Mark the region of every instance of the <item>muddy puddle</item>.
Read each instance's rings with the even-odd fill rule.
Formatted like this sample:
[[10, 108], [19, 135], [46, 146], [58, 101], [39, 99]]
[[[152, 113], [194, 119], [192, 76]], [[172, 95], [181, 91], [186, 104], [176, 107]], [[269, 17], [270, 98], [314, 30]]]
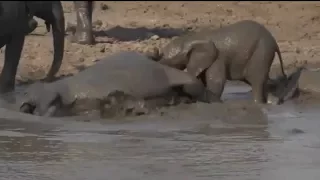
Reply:
[[[288, 102], [280, 106], [266, 106], [260, 108], [248, 105], [244, 109], [237, 105], [220, 107], [201, 104], [195, 105], [190, 108], [177, 108], [160, 116], [155, 115], [133, 120], [116, 122], [112, 121], [104, 123], [92, 122], [88, 123], [69, 121], [63, 124], [51, 124], [35, 122], [25, 122], [0, 120], [0, 179], [31, 180], [37, 179], [46, 180], [106, 180], [161, 180], [165, 179], [186, 180], [210, 180], [214, 179], [231, 180], [253, 180], [288, 179], [295, 180], [320, 178], [320, 130], [319, 107], [304, 105], [299, 105]], [[247, 92], [249, 88], [242, 86], [230, 86], [226, 90], [224, 96], [227, 101], [243, 101], [251, 97]]]

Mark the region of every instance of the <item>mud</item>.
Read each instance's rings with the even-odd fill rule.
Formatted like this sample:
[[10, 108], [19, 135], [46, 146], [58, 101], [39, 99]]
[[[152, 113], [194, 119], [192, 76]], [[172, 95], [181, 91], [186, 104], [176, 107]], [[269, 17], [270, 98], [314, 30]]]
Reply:
[[[227, 88], [223, 98], [228, 102], [223, 106], [210, 105], [201, 103], [191, 106], [175, 107], [174, 110], [161, 114], [157, 114], [119, 121], [88, 122], [78, 121], [38, 119], [28, 115], [22, 122], [9, 115], [0, 120], [0, 170], [1, 179], [29, 180], [34, 179], [101, 179], [109, 178], [117, 180], [130, 179], [162, 179], [166, 177], [170, 179], [197, 179], [201, 180], [218, 179], [241, 179], [245, 180], [250, 179], [299, 179], [303, 178], [312, 179], [319, 178], [320, 148], [318, 110], [320, 105], [315, 106], [301, 105], [288, 101], [285, 106], [254, 106], [246, 101], [251, 95], [246, 93], [246, 87], [232, 85]], [[228, 104], [231, 99], [234, 103]], [[1, 109], [0, 113], [5, 114]]]
[[[0, 179], [32, 180], [37, 179], [90, 179], [103, 180], [107, 178], [116, 180], [133, 179], [196, 179], [202, 180], [221, 179], [225, 180], [238, 179], [259, 179], [263, 180], [276, 179], [319, 179], [320, 158], [319, 107], [320, 95], [306, 94], [294, 100], [290, 100], [279, 106], [264, 105], [256, 106], [250, 103], [251, 96], [249, 87], [237, 82], [228, 83], [223, 96], [224, 105], [198, 103], [193, 105], [178, 106], [157, 114], [121, 120], [97, 120], [78, 117], [72, 120], [67, 118], [55, 119], [45, 119], [31, 115], [14, 113], [0, 108]], [[121, 50], [134, 50], [143, 51], [147, 48], [164, 46], [173, 37], [187, 30], [196, 30], [203, 27], [212, 28], [246, 19], [252, 19], [264, 24], [272, 32], [279, 44], [287, 71], [291, 68], [305, 64], [319, 68], [320, 41], [319, 24], [319, 4], [315, 2], [193, 2], [123, 2], [109, 1], [107, 2], [98, 2], [94, 14], [94, 26], [97, 44], [92, 46], [74, 44], [66, 41], [65, 57], [59, 76], [77, 73], [81, 69], [94, 64], [96, 59]], [[44, 22], [38, 19], [39, 27], [27, 37], [17, 75], [17, 84], [43, 78], [51, 65], [53, 48], [51, 35], [46, 33]], [[67, 23], [76, 23], [72, 2], [63, 2]], [[279, 60], [275, 59], [271, 77], [281, 73], [277, 68]], [[2, 48], [0, 58], [3, 63], [4, 48]]]

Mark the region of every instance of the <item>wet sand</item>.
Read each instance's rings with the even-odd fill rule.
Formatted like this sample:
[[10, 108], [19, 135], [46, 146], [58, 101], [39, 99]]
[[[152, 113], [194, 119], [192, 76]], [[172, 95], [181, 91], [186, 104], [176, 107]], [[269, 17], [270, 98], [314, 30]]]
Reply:
[[218, 179], [228, 180], [235, 179], [260, 179], [264, 180], [275, 179], [290, 179], [295, 180], [320, 178], [319, 167], [320, 169], [320, 134], [318, 130], [320, 126], [318, 106], [314, 105], [299, 104], [289, 101], [282, 105], [257, 107], [250, 104], [243, 105], [242, 101], [246, 101], [252, 97], [246, 93], [249, 87], [232, 85], [227, 87], [224, 97], [226, 105], [218, 105], [199, 104], [188, 107], [176, 107], [162, 115], [143, 116], [124, 121], [86, 122], [65, 121], [65, 123], [45, 123], [9, 120], [0, 120], [0, 179], [32, 180], [37, 179], [69, 179], [80, 180], [91, 179], [102, 180], [108, 178], [116, 180], [130, 179], [134, 180], [147, 179], [197, 179], [201, 180]]

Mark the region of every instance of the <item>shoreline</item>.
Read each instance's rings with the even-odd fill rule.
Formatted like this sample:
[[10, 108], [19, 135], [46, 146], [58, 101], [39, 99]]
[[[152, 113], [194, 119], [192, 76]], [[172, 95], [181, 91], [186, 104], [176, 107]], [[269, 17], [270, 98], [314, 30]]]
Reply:
[[[70, 43], [67, 35], [65, 41], [65, 49], [63, 62], [57, 76], [75, 74], [81, 69], [90, 66], [94, 64], [96, 59], [121, 51], [130, 50], [143, 51], [147, 48], [155, 47], [160, 48], [170, 41], [173, 37], [179, 35], [184, 31], [193, 31], [203, 27], [208, 28], [215, 28], [242, 20], [250, 19], [258, 22], [264, 25], [272, 34], [275, 38], [280, 48], [286, 70], [292, 66], [299, 66], [306, 63], [312, 66], [320, 67], [320, 56], [319, 7], [317, 2], [280, 2], [276, 1], [272, 2], [221, 2], [217, 1], [205, 2], [196, 1], [192, 2], [164, 2], [156, 1], [138, 2], [104, 1], [106, 2], [96, 2], [96, 7], [93, 13], [93, 28], [97, 43], [94, 45], [82, 45], [74, 43]], [[48, 71], [53, 59], [53, 48], [51, 32], [47, 33], [43, 20], [36, 18], [39, 25], [31, 34], [27, 35], [24, 45], [19, 64], [16, 78], [18, 82], [22, 82], [44, 78]], [[76, 20], [73, 4], [73, 2], [62, 2], [63, 6], [66, 25], [71, 24], [75, 24]], [[279, 63], [278, 57], [275, 56], [271, 71], [276, 70]], [[4, 57], [4, 47], [0, 52], [0, 70], [2, 69]], [[102, 9], [102, 4], [107, 5], [109, 9]]]

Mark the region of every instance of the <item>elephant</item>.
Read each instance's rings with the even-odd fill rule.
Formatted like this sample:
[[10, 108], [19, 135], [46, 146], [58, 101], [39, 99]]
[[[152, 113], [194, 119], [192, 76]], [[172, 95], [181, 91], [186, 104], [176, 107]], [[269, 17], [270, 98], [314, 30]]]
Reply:
[[92, 14], [94, 6], [94, 2], [92, 1], [74, 1], [74, 5], [76, 12], [77, 22], [75, 30], [75, 33], [71, 39], [72, 42], [75, 42], [81, 44], [85, 44], [90, 45], [95, 43], [95, 40], [92, 29]]
[[278, 105], [281, 104], [290, 99], [297, 97], [300, 91], [299, 88], [299, 83], [301, 79], [302, 72], [304, 71], [304, 67], [299, 67], [289, 74], [287, 78], [286, 78], [279, 76], [274, 79], [270, 79], [267, 84], [267, 100], [268, 104]]
[[201, 81], [187, 73], [161, 64], [152, 60], [145, 55], [141, 53], [130, 51], [125, 51], [111, 55], [99, 60], [95, 65], [89, 67], [75, 75], [64, 79], [49, 83], [43, 82], [38, 82], [29, 86], [23, 94], [22, 100], [18, 102], [18, 106], [19, 111], [40, 116], [67, 116], [82, 115], [91, 110], [98, 110], [101, 116], [110, 117], [109, 113], [120, 112], [119, 114], [125, 111], [134, 115], [144, 114], [147, 107], [169, 106], [173, 98], [179, 102], [189, 102], [200, 101], [208, 103], [212, 101], [211, 93], [206, 89]]
[[204, 29], [197, 32], [190, 32], [174, 39], [167, 45], [161, 49], [158, 56], [154, 59], [165, 65], [179, 69], [184, 69], [191, 74], [201, 79], [208, 89], [220, 99], [226, 80], [238, 80], [243, 81], [252, 87], [253, 95], [253, 99], [255, 103], [262, 104], [266, 103], [267, 92], [266, 87], [269, 77], [269, 71], [276, 52], [279, 58], [283, 77], [287, 78], [283, 68], [283, 63], [280, 51], [276, 41], [272, 35], [263, 25], [251, 20], [244, 20], [214, 30]]
[[306, 94], [311, 94], [314, 98], [312, 99], [316, 99], [316, 96], [319, 96], [320, 90], [320, 84], [318, 80], [320, 76], [320, 69], [308, 68], [306, 66], [302, 66], [294, 69], [288, 77], [287, 82], [288, 83], [284, 83], [285, 79], [281, 77], [277, 77], [277, 78], [269, 81], [267, 86], [269, 91], [268, 98], [268, 102], [271, 104], [278, 104], [287, 100], [293, 98]]
[[62, 63], [64, 48], [65, 23], [64, 18], [63, 9], [60, 1], [1, 1], [0, 6], [1, 14], [0, 21], [5, 27], [0, 30], [0, 47], [6, 46], [4, 65], [0, 77], [0, 93], [5, 93], [14, 90], [15, 86], [15, 78], [25, 38], [26, 35], [34, 30], [37, 26], [37, 22], [32, 18], [35, 16], [45, 20], [47, 27], [53, 26], [52, 27], [54, 50], [54, 56], [51, 68], [47, 75], [46, 80], [52, 80], [55, 75], [59, 70]]

